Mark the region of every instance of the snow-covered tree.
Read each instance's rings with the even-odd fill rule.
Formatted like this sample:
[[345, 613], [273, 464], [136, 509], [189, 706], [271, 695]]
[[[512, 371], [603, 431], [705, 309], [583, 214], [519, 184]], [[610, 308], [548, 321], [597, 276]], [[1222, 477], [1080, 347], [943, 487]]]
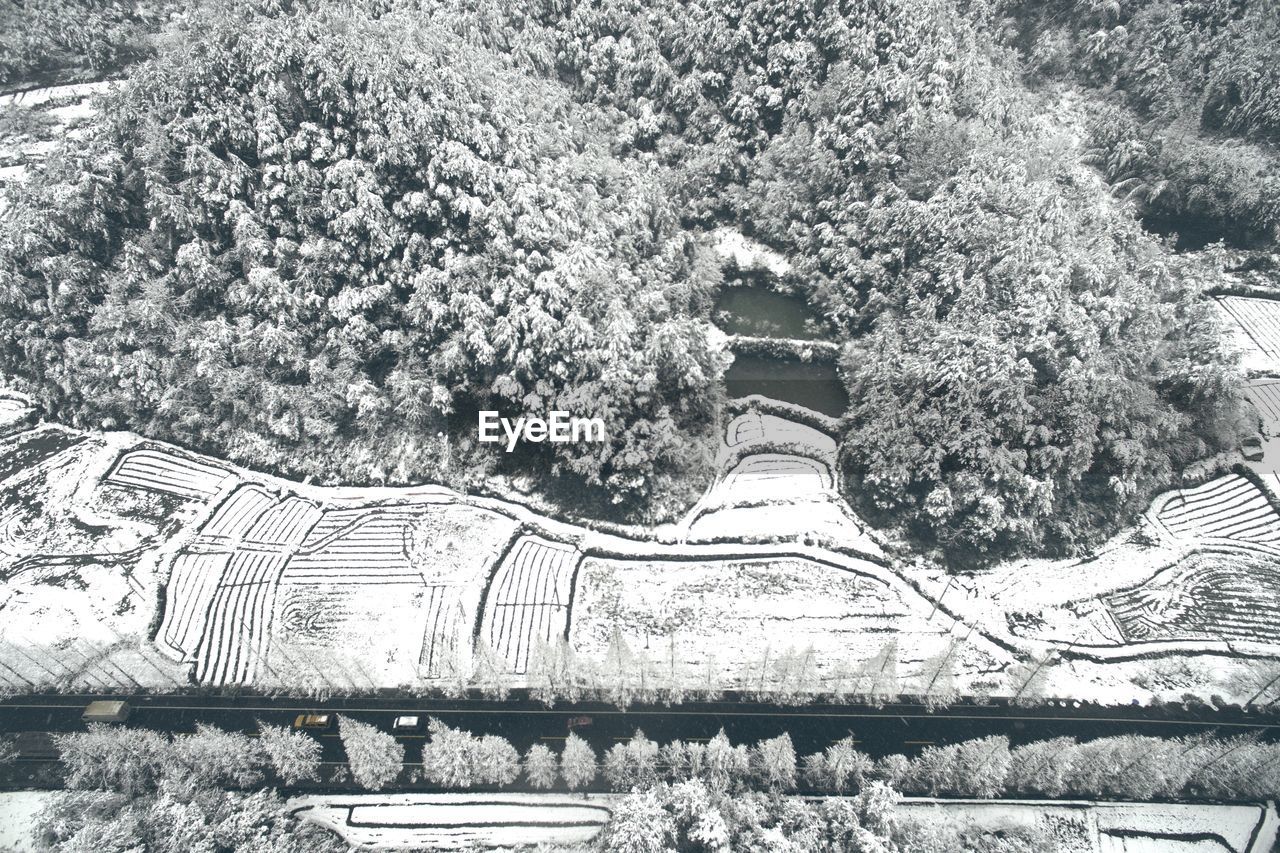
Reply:
[[706, 782], [711, 789], [721, 791], [740, 785], [748, 776], [750, 769], [750, 758], [748, 749], [743, 745], [735, 746], [730, 743], [725, 732], [722, 728], [706, 745], [704, 770]]
[[476, 764], [480, 779], [486, 784], [502, 786], [509, 785], [518, 778], [520, 771], [520, 756], [512, 744], [500, 736], [487, 734], [478, 739], [473, 739], [473, 748], [476, 753]]
[[353, 777], [363, 787], [369, 790], [380, 790], [396, 780], [403, 768], [405, 756], [404, 747], [389, 733], [381, 731], [377, 727], [339, 714], [339, 732]]
[[286, 727], [265, 724], [259, 721], [259, 742], [278, 778], [286, 785], [293, 785], [301, 781], [316, 781], [319, 777], [318, 773], [322, 754], [322, 747], [319, 741], [304, 732], [291, 730]]
[[478, 762], [476, 739], [470, 733], [449, 727], [433, 716], [428, 722], [428, 736], [422, 751], [423, 773], [426, 779], [434, 785], [449, 788], [466, 788], [483, 781]]
[[66, 772], [65, 783], [68, 788], [99, 789], [131, 795], [154, 789], [161, 776], [171, 769], [168, 738], [158, 732], [135, 728], [114, 728], [99, 724], [90, 724], [86, 732], [54, 735], [54, 741]]
[[533, 744], [525, 755], [523, 766], [524, 772], [529, 784], [536, 788], [547, 789], [554, 787], [558, 776], [558, 764], [554, 754], [545, 744]]
[[601, 835], [601, 848], [607, 853], [666, 853], [675, 838], [675, 821], [652, 789], [631, 794], [616, 801], [611, 808], [611, 817]]
[[586, 741], [574, 733], [569, 733], [560, 760], [560, 772], [567, 786], [573, 791], [588, 786], [597, 776], [597, 755]]
[[829, 746], [825, 751], [823, 765], [826, 776], [827, 784], [832, 791], [842, 793], [852, 788], [860, 789], [871, 772], [873, 763], [867, 755], [855, 749], [852, 737], [846, 737]]
[[795, 788], [797, 763], [795, 750], [789, 734], [785, 732], [779, 736], [758, 742], [751, 754], [752, 769], [757, 779], [768, 789], [774, 791], [788, 791]]
[[649, 787], [657, 782], [657, 762], [659, 751], [658, 745], [644, 736], [643, 731], [637, 730], [629, 741], [616, 744], [607, 751], [604, 761], [604, 772], [613, 790], [622, 791]]
[[501, 701], [506, 699], [510, 692], [510, 676], [505, 660], [501, 660], [486, 638], [480, 637], [476, 641], [471, 682], [486, 699]]
[[168, 750], [170, 757], [165, 775], [191, 792], [213, 786], [244, 788], [262, 779], [261, 769], [266, 756], [257, 742], [240, 732], [228, 732], [200, 722], [195, 733], [174, 736]]

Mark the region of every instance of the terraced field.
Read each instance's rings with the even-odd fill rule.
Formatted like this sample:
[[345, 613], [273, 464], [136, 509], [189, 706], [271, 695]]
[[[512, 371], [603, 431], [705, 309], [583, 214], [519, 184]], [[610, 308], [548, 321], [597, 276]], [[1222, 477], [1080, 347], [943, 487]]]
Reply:
[[1244, 389], [1246, 395], [1258, 410], [1263, 422], [1263, 432], [1270, 437], [1280, 436], [1280, 381], [1257, 381], [1246, 385]]
[[288, 649], [272, 656], [273, 666], [286, 667], [299, 656], [340, 660], [346, 657], [370, 661], [377, 670], [400, 683], [445, 676], [456, 666], [465, 666], [483, 583], [515, 528], [511, 520], [469, 506], [448, 504], [411, 504], [325, 510], [293, 554], [281, 576], [273, 631], [274, 641]]
[[196, 653], [196, 678], [199, 683], [214, 685], [253, 683], [258, 669], [265, 658], [275, 594], [287, 557], [281, 554], [237, 550], [223, 572], [212, 598], [204, 631]]
[[198, 500], [209, 500], [228, 482], [235, 477], [230, 472], [218, 466], [165, 451], [153, 449], [140, 449], [124, 453], [105, 480], [108, 484], [146, 489]]
[[1160, 572], [1144, 584], [1106, 597], [1106, 603], [1127, 641], [1134, 642], [1161, 639], [1223, 639], [1280, 644], [1280, 559], [1247, 553], [1206, 552], [1194, 555], [1174, 566]]
[[724, 480], [723, 487], [726, 492], [748, 498], [786, 499], [800, 497], [810, 497], [832, 487], [832, 479], [828, 467], [821, 462], [803, 457], [778, 454], [759, 454], [747, 457], [731, 470]]
[[[260, 484], [240, 484], [211, 514], [197, 534], [173, 561], [158, 640], [173, 656], [193, 664], [196, 680], [208, 685], [247, 684], [297, 669], [300, 654], [315, 658], [372, 657], [379, 671], [394, 670], [399, 680], [440, 676], [452, 662], [461, 636], [473, 626], [482, 584], [514, 526], [507, 520], [473, 507], [439, 504], [414, 504], [331, 509], [298, 495], [277, 494]], [[153, 474], [146, 487], [194, 491], [224, 484], [212, 473], [149, 452], [129, 455], [110, 475], [138, 480], [142, 471]]]
[[1158, 498], [1151, 508], [1151, 515], [1173, 536], [1186, 539], [1225, 538], [1249, 542], [1270, 543], [1280, 542], [1280, 516], [1260, 489], [1246, 478], [1234, 474], [1213, 480], [1195, 488], [1172, 492]]
[[568, 614], [574, 575], [580, 556], [574, 548], [533, 536], [525, 536], [518, 541], [496, 571], [490, 585], [483, 619], [482, 634], [506, 663], [512, 673], [523, 674], [527, 671], [532, 651], [539, 641], [549, 642], [556, 638], [566, 636], [568, 628]]
[[737, 416], [730, 423], [726, 431], [725, 444], [731, 448], [763, 442], [792, 444], [807, 447], [813, 456], [834, 458], [836, 443], [831, 437], [812, 427], [769, 414], [752, 411]]
[[[1258, 364], [1269, 364], [1273, 368], [1280, 360], [1280, 300], [1237, 296], [1218, 296], [1215, 300], [1226, 317], [1233, 324], [1242, 343], [1252, 350]], [[1252, 360], [1246, 358], [1246, 365]]]

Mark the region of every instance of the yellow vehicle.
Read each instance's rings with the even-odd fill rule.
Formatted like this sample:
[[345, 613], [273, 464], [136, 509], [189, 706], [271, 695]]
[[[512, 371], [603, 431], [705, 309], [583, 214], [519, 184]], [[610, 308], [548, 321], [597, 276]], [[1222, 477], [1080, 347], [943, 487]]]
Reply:
[[293, 728], [297, 730], [307, 729], [310, 730], [324, 730], [330, 728], [332, 724], [332, 715], [327, 713], [316, 713], [314, 714], [301, 714], [296, 717], [293, 724]]

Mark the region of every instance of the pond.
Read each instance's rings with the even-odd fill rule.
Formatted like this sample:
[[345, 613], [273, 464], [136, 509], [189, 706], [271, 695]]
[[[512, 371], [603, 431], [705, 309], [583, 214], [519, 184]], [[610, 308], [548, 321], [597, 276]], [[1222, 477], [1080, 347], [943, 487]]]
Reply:
[[[786, 356], [738, 353], [726, 376], [726, 389], [730, 398], [757, 395], [799, 405], [835, 417], [843, 416], [848, 404], [847, 394], [833, 363], [825, 362], [808, 362]], [[725, 332], [735, 335], [806, 340], [832, 340], [820, 319], [800, 295], [777, 292], [761, 279], [750, 283], [724, 287], [716, 305], [716, 321]]]
[[834, 363], [806, 362], [796, 359], [750, 355], [738, 355], [725, 375], [727, 394], [732, 398], [756, 394], [773, 399], [795, 404], [835, 417], [843, 416], [848, 406], [848, 398], [845, 387], [838, 377]]
[[760, 282], [743, 286], [725, 286], [715, 306], [716, 323], [727, 333], [747, 336], [807, 339], [826, 338], [819, 319], [801, 296], [778, 292]]

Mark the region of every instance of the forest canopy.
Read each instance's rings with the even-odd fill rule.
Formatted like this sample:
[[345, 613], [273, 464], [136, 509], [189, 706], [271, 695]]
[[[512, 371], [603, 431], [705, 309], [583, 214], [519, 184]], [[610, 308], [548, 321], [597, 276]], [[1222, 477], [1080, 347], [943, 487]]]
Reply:
[[[514, 463], [636, 519], [669, 518], [697, 493], [711, 470], [728, 356], [709, 322], [721, 277], [706, 232], [726, 222], [787, 255], [790, 280], [836, 332], [851, 405], [841, 424], [845, 491], [860, 511], [956, 558], [1075, 550], [1108, 535], [1191, 462], [1236, 443], [1240, 420], [1234, 371], [1202, 289], [1216, 271], [1153, 235], [1189, 222], [1254, 246], [1275, 242], [1274, 89], [1259, 84], [1276, 66], [1263, 3], [1212, 1], [1042, 4], [977, 0], [796, 0], [597, 0], [509, 5], [457, 0], [215, 0], [173, 21], [108, 105], [92, 143], [64, 151], [16, 197], [0, 247], [0, 370], [21, 377], [52, 415], [81, 424], [123, 426], [289, 474], [327, 480], [474, 484], [505, 461], [475, 446], [472, 415], [479, 407], [539, 415], [554, 407], [607, 419], [607, 445], [547, 445]], [[1172, 144], [1167, 128], [1192, 113], [1200, 123], [1193, 139]]]

